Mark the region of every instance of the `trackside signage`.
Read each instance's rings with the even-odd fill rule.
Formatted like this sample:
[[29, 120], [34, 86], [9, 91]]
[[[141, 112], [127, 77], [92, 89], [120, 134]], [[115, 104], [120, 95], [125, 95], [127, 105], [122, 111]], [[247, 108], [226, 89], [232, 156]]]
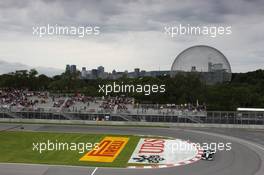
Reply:
[[128, 163], [137, 164], [164, 164], [162, 165], [174, 164], [189, 160], [190, 160], [196, 157], [198, 153], [198, 151], [195, 145], [179, 139], [173, 140], [164, 139], [146, 138], [142, 138], [139, 142], [130, 159]]
[[99, 144], [98, 149], [94, 149], [89, 152], [82, 157], [81, 156], [80, 161], [84, 161], [103, 162], [113, 162], [120, 153], [123, 150], [129, 139], [130, 138], [124, 137], [105, 137]]

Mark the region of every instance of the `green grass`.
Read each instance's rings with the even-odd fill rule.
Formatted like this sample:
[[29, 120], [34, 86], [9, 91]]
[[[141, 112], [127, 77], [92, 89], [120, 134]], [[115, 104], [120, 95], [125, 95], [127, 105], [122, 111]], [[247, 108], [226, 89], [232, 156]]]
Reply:
[[[22, 163], [45, 164], [66, 165], [89, 166], [112, 167], [126, 167], [128, 161], [138, 142], [140, 137], [136, 136], [126, 135], [111, 135], [76, 133], [62, 133], [40, 132], [30, 132], [8, 131], [2, 131], [0, 134], [0, 162], [17, 163]], [[68, 151], [64, 150], [58, 151], [45, 151], [40, 154], [39, 152], [33, 150], [33, 143], [46, 142], [49, 140], [53, 142], [74, 143], [97, 143], [101, 141], [105, 136], [120, 136], [129, 137], [129, 141], [126, 146], [119, 155], [113, 162], [109, 163], [88, 162], [84, 162], [78, 161], [87, 151], [81, 154], [77, 151]]]

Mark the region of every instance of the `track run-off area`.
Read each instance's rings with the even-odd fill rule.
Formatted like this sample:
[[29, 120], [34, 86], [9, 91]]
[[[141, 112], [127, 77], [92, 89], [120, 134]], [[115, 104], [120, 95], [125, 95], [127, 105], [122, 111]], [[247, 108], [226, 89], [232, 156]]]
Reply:
[[[199, 160], [192, 163], [181, 166], [175, 166], [164, 168], [118, 168], [96, 167], [76, 166], [56, 165], [32, 164], [0, 163], [0, 175], [66, 175], [117, 175], [213, 175], [263, 175], [264, 171], [264, 130], [238, 129], [210, 128], [193, 128], [173, 127], [169, 128], [153, 127], [131, 127], [109, 126], [62, 125], [46, 124], [23, 124], [24, 131], [67, 133], [108, 134], [111, 135], [148, 135], [168, 137], [177, 139], [186, 140], [195, 143], [232, 143], [232, 149], [229, 151], [219, 151], [217, 152], [213, 161], [207, 161]], [[4, 123], [0, 123], [0, 130], [21, 131], [19, 124]]]

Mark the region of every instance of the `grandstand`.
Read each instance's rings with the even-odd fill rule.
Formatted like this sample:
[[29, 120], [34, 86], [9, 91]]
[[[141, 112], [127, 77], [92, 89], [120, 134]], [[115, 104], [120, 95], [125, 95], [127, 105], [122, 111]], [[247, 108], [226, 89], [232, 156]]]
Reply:
[[187, 123], [209, 123], [232, 124], [264, 124], [264, 109], [246, 108], [238, 108], [237, 111], [207, 111], [205, 105], [179, 104], [137, 104], [133, 98], [123, 97], [91, 97], [80, 94], [63, 95], [61, 94], [51, 94], [48, 92], [32, 92], [25, 90], [0, 90], [0, 118], [19, 118], [24, 119], [75, 120], [100, 120], [123, 121], [164, 122]]

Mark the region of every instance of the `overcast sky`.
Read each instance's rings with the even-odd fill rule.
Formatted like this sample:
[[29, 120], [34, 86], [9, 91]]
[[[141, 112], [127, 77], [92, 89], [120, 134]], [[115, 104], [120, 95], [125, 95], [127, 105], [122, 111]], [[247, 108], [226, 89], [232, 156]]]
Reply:
[[[91, 69], [103, 64], [107, 72], [113, 69], [120, 71], [128, 70], [131, 71], [136, 67], [147, 70], [169, 70], [174, 59], [181, 51], [191, 46], [200, 44], [213, 46], [219, 50], [227, 57], [230, 62], [233, 72], [244, 72], [264, 68], [264, 0], [205, 0], [201, 1], [193, 0], [105, 0], [95, 0], [91, 1], [83, 0], [59, 0], [55, 1], [49, 0], [9, 0], [7, 1], [0, 1], [0, 62], [0, 66], [5, 67], [5, 64], [14, 65], [18, 63], [32, 67], [50, 67], [60, 69], [64, 69], [66, 64], [75, 64], [80, 68], [84, 66]], [[46, 25], [51, 24], [79, 26], [101, 26], [101, 34], [98, 36], [82, 38], [68, 36], [57, 36], [40, 38], [32, 35], [32, 27], [39, 25]], [[171, 38], [164, 34], [164, 26], [169, 25], [180, 25], [178, 24], [225, 26], [232, 26], [232, 35], [221, 36], [214, 38], [206, 36], [183, 36]]]

